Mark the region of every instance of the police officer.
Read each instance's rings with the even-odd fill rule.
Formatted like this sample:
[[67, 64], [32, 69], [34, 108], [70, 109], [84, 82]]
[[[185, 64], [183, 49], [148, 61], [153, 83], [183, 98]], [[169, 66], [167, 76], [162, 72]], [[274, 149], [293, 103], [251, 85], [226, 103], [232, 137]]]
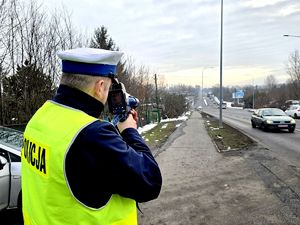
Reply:
[[24, 144], [22, 150], [22, 178], [23, 214], [25, 225], [90, 225], [104, 225], [108, 224], [119, 225], [132, 225], [137, 224], [137, 216], [136, 203], [149, 201], [157, 198], [160, 192], [162, 181], [160, 170], [150, 150], [137, 131], [137, 114], [133, 109], [125, 121], [117, 124], [118, 131], [111, 123], [97, 119], [102, 112], [107, 99], [112, 77], [116, 71], [116, 66], [122, 56], [121, 52], [109, 51], [100, 49], [80, 48], [59, 52], [58, 56], [62, 59], [62, 76], [58, 90], [54, 98], [46, 102], [35, 114], [29, 122], [24, 133]]

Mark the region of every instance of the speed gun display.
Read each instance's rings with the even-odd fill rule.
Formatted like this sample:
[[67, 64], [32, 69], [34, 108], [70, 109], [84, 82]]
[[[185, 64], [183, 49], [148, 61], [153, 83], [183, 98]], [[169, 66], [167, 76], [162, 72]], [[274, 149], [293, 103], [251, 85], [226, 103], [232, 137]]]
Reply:
[[124, 84], [120, 82], [119, 83], [117, 79], [114, 79], [111, 89], [109, 92], [108, 100], [108, 104], [110, 113], [114, 115], [112, 122], [115, 126], [118, 122], [122, 122], [126, 120], [131, 109], [135, 109], [139, 105], [139, 101], [136, 97], [132, 96], [126, 92], [126, 90]]

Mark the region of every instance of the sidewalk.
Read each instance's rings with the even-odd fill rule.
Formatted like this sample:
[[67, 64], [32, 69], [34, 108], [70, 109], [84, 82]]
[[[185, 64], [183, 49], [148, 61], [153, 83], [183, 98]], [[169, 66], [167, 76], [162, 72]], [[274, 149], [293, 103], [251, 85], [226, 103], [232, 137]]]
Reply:
[[245, 161], [243, 157], [237, 154], [232, 156], [225, 156], [217, 152], [212, 142], [205, 129], [203, 120], [199, 112], [194, 112], [189, 120], [175, 131], [164, 146], [161, 152], [156, 158], [161, 168], [163, 179], [163, 186], [159, 198], [147, 203], [139, 204], [143, 214], [139, 213], [139, 225], [162, 225], [167, 224], [198, 225], [203, 224], [221, 225], [252, 224], [264, 225], [269, 224], [287, 224], [284, 219], [281, 212], [283, 207], [281, 202], [270, 192], [266, 188], [261, 180]]

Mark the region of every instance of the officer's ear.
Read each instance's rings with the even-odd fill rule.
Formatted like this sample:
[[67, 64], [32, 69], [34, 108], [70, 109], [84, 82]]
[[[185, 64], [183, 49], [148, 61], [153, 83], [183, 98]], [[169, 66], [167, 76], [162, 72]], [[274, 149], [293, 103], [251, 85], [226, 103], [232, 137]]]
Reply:
[[110, 79], [107, 79], [104, 77], [95, 82], [94, 91], [94, 97], [100, 101], [101, 101], [104, 105], [107, 99], [108, 93], [110, 87], [111, 81]]
[[104, 80], [102, 79], [100, 79], [96, 81], [94, 87], [94, 93], [95, 97], [99, 98], [99, 96], [100, 98], [104, 90]]

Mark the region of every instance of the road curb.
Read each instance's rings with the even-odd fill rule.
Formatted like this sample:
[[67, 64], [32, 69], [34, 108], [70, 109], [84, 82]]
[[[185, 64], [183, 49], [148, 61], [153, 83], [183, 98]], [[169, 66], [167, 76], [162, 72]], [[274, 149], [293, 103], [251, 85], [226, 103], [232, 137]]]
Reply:
[[[254, 145], [260, 144], [262, 146], [267, 149], [264, 144], [263, 144], [258, 140], [252, 136], [247, 133], [243, 131], [242, 131], [236, 127], [235, 126], [223, 121], [223, 123], [224, 123], [228, 126], [240, 133], [246, 136], [253, 141]], [[211, 136], [209, 135], [214, 145], [219, 153], [223, 153], [235, 151], [246, 150], [242, 148], [235, 148], [228, 150], [223, 150], [219, 149], [219, 148]], [[200, 113], [202, 113], [217, 119], [218, 118], [209, 113], [203, 111]], [[204, 119], [206, 118], [201, 117]], [[202, 117], [202, 114], [201, 115]], [[205, 121], [204, 122], [205, 124]]]

